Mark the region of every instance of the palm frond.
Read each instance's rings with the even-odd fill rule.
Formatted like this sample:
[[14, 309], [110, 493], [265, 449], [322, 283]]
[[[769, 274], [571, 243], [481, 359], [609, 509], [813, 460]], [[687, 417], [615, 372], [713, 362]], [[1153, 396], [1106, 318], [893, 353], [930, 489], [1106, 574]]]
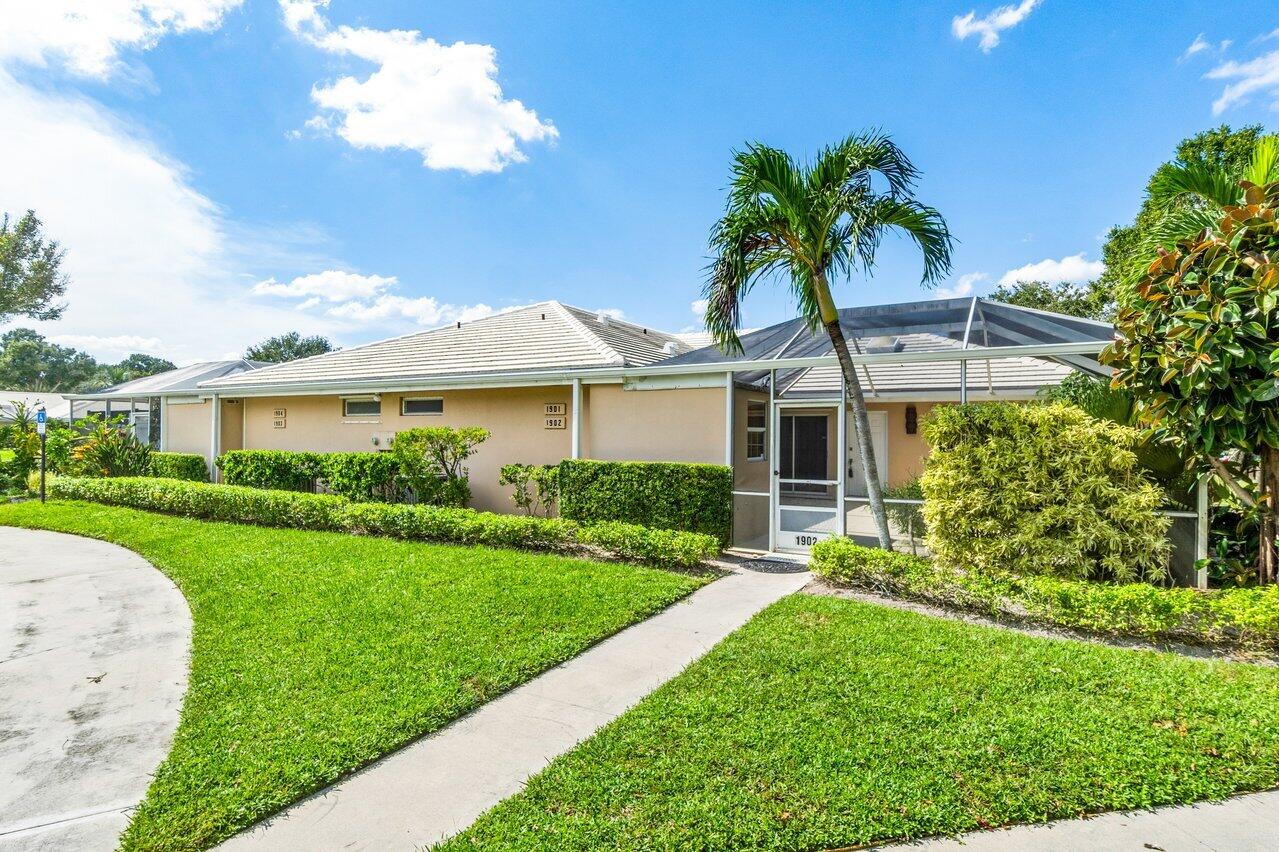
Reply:
[[1151, 202], [1158, 208], [1171, 209], [1188, 196], [1193, 196], [1219, 206], [1224, 206], [1237, 203], [1242, 194], [1236, 177], [1219, 168], [1196, 162], [1187, 164], [1165, 164], [1158, 169], [1151, 180], [1148, 193]]
[[1264, 186], [1279, 179], [1279, 134], [1272, 134], [1259, 138], [1254, 146], [1252, 158], [1249, 164], [1241, 178], [1259, 186]]
[[856, 232], [850, 245], [851, 252], [855, 252], [857, 260], [867, 270], [874, 265], [875, 250], [887, 230], [899, 230], [919, 247], [924, 261], [922, 284], [931, 285], [945, 277], [950, 271], [954, 240], [944, 219], [938, 211], [914, 200], [882, 197], [869, 207], [850, 216]]

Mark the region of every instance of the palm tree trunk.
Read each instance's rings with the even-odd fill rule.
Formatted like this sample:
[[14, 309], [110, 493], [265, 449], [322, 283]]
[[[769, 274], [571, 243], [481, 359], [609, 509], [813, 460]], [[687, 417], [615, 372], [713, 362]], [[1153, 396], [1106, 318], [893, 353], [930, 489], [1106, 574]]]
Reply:
[[[851, 403], [860, 458], [867, 487], [870, 508], [875, 522], [881, 549], [892, 550], [892, 543], [871, 436], [869, 420], [862, 388], [854, 366], [836, 313], [836, 318], [824, 324], [839, 362], [848, 398]], [[837, 508], [843, 512], [843, 495], [837, 495]], [[841, 464], [845, 464], [845, 448], [841, 447], [839, 451]]]
[[1259, 478], [1261, 500], [1259, 502], [1260, 524], [1258, 569], [1258, 578], [1260, 583], [1267, 584], [1279, 582], [1279, 555], [1276, 551], [1276, 511], [1279, 498], [1279, 450], [1262, 444], [1260, 455]]

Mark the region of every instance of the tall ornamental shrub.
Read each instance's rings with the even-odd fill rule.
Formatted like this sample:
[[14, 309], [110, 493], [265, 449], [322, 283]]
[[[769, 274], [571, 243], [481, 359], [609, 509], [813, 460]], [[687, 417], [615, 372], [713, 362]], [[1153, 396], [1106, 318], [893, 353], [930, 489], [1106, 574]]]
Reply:
[[[1158, 435], [1177, 442], [1211, 465], [1239, 498], [1260, 510], [1259, 580], [1266, 583], [1279, 582], [1279, 554], [1276, 550], [1276, 511], [1279, 500], [1279, 194], [1279, 181], [1258, 187], [1245, 181], [1243, 204], [1224, 207], [1218, 224], [1154, 258], [1133, 293], [1126, 293], [1115, 324], [1122, 337], [1101, 354], [1102, 361], [1115, 369], [1112, 385], [1130, 392], [1138, 402], [1140, 420]], [[1223, 457], [1242, 464], [1244, 477], [1228, 467]], [[1256, 496], [1252, 492], [1252, 469], [1258, 470]]]
[[480, 427], [425, 427], [405, 430], [397, 433], [392, 444], [392, 453], [396, 462], [400, 482], [412, 489], [420, 503], [445, 506], [465, 507], [470, 501], [469, 471], [464, 463], [490, 435], [489, 431]]
[[662, 462], [617, 462], [580, 460], [563, 460], [559, 465], [560, 513], [562, 517], [586, 523], [616, 521], [663, 529], [699, 532], [714, 536], [725, 546], [731, 541], [732, 519], [732, 470], [724, 465]]
[[991, 573], [1044, 574], [1068, 578], [1128, 581], [1159, 578], [1166, 574], [1168, 520], [1157, 513], [1163, 493], [1141, 473], [1134, 451], [1139, 438], [1137, 431], [1111, 422], [1096, 420], [1068, 404], [985, 403], [937, 408], [923, 429], [931, 449], [922, 479], [928, 545], [937, 559], [948, 566]]

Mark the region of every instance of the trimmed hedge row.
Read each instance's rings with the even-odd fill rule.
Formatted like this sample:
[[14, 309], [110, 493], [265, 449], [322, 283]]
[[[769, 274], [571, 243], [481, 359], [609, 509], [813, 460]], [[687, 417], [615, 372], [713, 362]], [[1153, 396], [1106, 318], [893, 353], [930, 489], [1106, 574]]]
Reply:
[[149, 456], [149, 476], [199, 482], [208, 482], [208, 471], [205, 458], [197, 454], [187, 453], [152, 451]]
[[53, 497], [124, 506], [203, 519], [303, 529], [372, 534], [445, 543], [574, 551], [593, 546], [626, 558], [662, 565], [693, 567], [719, 553], [715, 537], [697, 533], [654, 530], [627, 524], [580, 525], [568, 520], [497, 514], [457, 508], [352, 502], [340, 496], [142, 477], [96, 478], [55, 477], [48, 488]]
[[1188, 588], [1165, 588], [1142, 582], [1119, 584], [1069, 580], [1046, 576], [989, 575], [949, 568], [927, 558], [860, 546], [845, 538], [830, 538], [812, 548], [811, 570], [833, 583], [959, 609], [1113, 635], [1274, 650], [1279, 648], [1279, 586], [1202, 591]]
[[723, 465], [655, 462], [618, 462], [587, 460], [563, 460], [559, 466], [560, 499], [559, 508], [561, 516], [585, 523], [617, 521], [658, 529], [692, 531], [716, 537], [723, 546], [730, 544], [732, 527], [732, 470]]
[[276, 490], [310, 492], [315, 482], [322, 481], [329, 490], [353, 501], [366, 501], [378, 499], [383, 491], [392, 485], [397, 472], [396, 460], [389, 452], [339, 452], [327, 453], [267, 450], [233, 450], [225, 453], [216, 460], [225, 484]]

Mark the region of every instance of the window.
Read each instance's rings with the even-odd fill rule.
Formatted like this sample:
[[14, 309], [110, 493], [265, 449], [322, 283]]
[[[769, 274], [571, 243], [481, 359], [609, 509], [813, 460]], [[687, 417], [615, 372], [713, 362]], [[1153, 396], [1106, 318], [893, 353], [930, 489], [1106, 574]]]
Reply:
[[746, 430], [746, 452], [747, 460], [752, 461], [764, 460], [767, 454], [766, 449], [766, 403], [759, 401], [747, 401]]
[[401, 414], [405, 416], [420, 415], [442, 415], [444, 404], [442, 398], [401, 398]]
[[379, 416], [381, 412], [381, 401], [377, 398], [368, 397], [364, 398], [348, 398], [343, 400], [343, 416], [349, 418], [356, 417]]

